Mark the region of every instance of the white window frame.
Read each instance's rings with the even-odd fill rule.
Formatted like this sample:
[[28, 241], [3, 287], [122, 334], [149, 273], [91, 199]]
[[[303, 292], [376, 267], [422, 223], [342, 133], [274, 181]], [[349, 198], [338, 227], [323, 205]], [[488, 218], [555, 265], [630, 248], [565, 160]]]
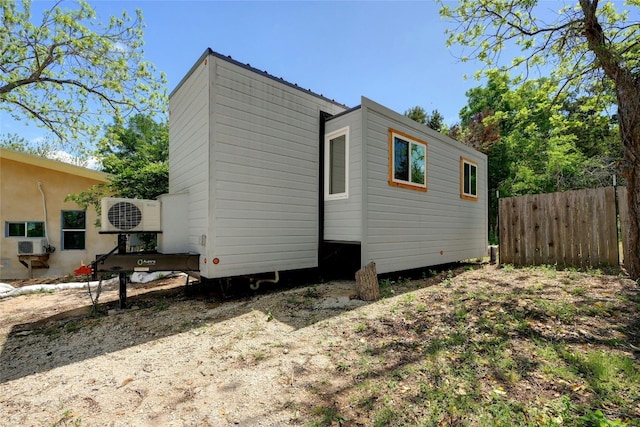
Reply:
[[[427, 167], [428, 163], [428, 144], [424, 141], [418, 139], [399, 131], [393, 129], [389, 129], [389, 148], [390, 154], [389, 177], [389, 184], [394, 186], [421, 191], [427, 191], [428, 187], [428, 171]], [[408, 153], [409, 181], [402, 180], [395, 177], [395, 139], [399, 139], [409, 144]], [[411, 181], [411, 149], [412, 145], [422, 146], [425, 154], [424, 159], [424, 183], [419, 183]]]
[[[462, 199], [476, 201], [478, 200], [478, 164], [471, 160], [461, 156], [460, 161], [460, 194]], [[465, 165], [469, 165], [469, 192], [464, 191], [465, 183], [465, 178], [464, 171]], [[475, 194], [472, 193], [471, 167], [475, 168], [475, 174], [476, 178], [475, 185]]]
[[[324, 200], [336, 200], [347, 199], [349, 196], [349, 125], [325, 135], [324, 146]], [[344, 192], [331, 194], [330, 189], [331, 158], [330, 154], [331, 152], [330, 148], [331, 141], [341, 136], [345, 136], [345, 187]]]

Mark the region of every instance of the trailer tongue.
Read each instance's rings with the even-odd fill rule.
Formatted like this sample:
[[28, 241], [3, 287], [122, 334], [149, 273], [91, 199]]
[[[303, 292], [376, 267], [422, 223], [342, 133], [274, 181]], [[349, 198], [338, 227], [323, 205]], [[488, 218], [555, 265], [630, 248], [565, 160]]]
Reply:
[[[128, 273], [139, 272], [178, 271], [189, 273], [199, 272], [199, 254], [183, 253], [166, 254], [154, 252], [136, 252], [130, 253], [126, 252], [126, 246], [127, 236], [124, 234], [118, 234], [118, 246], [113, 250], [107, 254], [97, 255], [95, 260], [91, 266], [93, 277], [95, 279], [104, 274], [113, 273], [119, 273], [119, 305], [121, 309], [126, 308], [126, 301], [127, 295], [126, 286]], [[189, 280], [189, 276], [187, 276], [187, 284]]]

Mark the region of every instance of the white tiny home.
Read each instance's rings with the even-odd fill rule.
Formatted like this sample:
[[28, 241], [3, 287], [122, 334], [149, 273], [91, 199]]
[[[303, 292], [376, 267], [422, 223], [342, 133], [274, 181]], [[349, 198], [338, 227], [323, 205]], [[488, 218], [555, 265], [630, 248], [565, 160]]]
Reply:
[[160, 236], [160, 252], [190, 252], [200, 254], [200, 275], [210, 279], [313, 268], [329, 257], [322, 252], [325, 245], [357, 247], [361, 266], [375, 260], [379, 274], [485, 256], [487, 248], [487, 158], [478, 152], [367, 99], [353, 109], [207, 49], [170, 95], [169, 194], [161, 197], [163, 232]]

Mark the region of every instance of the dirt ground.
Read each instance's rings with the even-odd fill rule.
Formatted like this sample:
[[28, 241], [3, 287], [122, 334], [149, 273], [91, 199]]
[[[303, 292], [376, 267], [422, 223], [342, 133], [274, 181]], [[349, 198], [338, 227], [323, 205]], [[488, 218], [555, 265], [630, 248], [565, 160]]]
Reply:
[[[357, 378], [343, 373], [353, 350], [358, 345], [402, 336], [418, 327], [393, 316], [399, 306], [414, 304], [418, 311], [444, 320], [460, 287], [499, 290], [504, 287], [548, 286], [550, 298], [558, 292], [559, 279], [482, 265], [471, 268], [459, 266], [411, 281], [398, 279], [387, 291], [387, 297], [372, 304], [354, 298], [355, 282], [338, 281], [306, 286], [264, 285], [259, 291], [222, 300], [218, 293], [185, 292], [183, 276], [128, 287], [128, 310], [117, 310], [117, 285], [102, 290], [99, 315], [90, 315], [91, 303], [86, 289], [32, 294], [0, 299], [0, 426], [307, 426], [319, 405], [333, 404], [346, 414], [343, 425], [369, 425], [365, 415], [358, 414], [342, 391], [351, 389]], [[579, 285], [604, 299], [631, 289], [637, 291], [635, 282], [615, 276], [583, 277]], [[580, 333], [594, 337], [610, 324], [584, 325]], [[396, 349], [388, 358], [408, 361], [411, 349]], [[369, 325], [368, 333], [362, 335], [356, 325]], [[439, 327], [432, 316], [433, 328]]]
[[151, 425], [164, 426], [224, 426], [228, 425], [259, 426], [298, 425], [300, 413], [296, 407], [312, 399], [305, 390], [331, 367], [331, 361], [322, 350], [334, 335], [340, 337], [340, 331], [324, 321], [366, 305], [353, 298], [354, 282], [334, 282], [312, 287], [288, 289], [237, 297], [222, 301], [219, 294], [186, 295], [184, 287], [185, 279], [180, 277], [143, 284], [128, 284], [128, 310], [119, 311], [117, 284], [102, 290], [99, 302], [110, 315], [90, 316], [91, 302], [85, 288], [17, 296], [0, 300], [0, 426], [78, 425], [113, 426]]

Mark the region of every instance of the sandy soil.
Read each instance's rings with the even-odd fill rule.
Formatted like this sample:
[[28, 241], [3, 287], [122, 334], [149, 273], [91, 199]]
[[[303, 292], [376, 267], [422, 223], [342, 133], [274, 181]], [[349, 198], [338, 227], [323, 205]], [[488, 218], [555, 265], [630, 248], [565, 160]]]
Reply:
[[117, 285], [103, 290], [100, 300], [110, 315], [90, 316], [91, 303], [86, 290], [72, 290], [26, 295], [0, 300], [0, 424], [4, 426], [88, 425], [224, 426], [228, 425], [257, 426], [299, 425], [299, 408], [313, 398], [305, 392], [333, 365], [325, 353], [333, 339], [340, 339], [340, 325], [329, 320], [365, 305], [363, 301], [352, 298], [354, 282], [336, 282], [310, 287], [281, 290], [277, 292], [241, 297], [221, 302], [217, 296], [186, 296], [183, 277], [140, 285], [128, 284], [128, 304], [133, 308], [123, 311], [117, 310]]
[[[129, 310], [117, 310], [117, 286], [102, 290], [99, 315], [90, 315], [91, 303], [86, 290], [70, 290], [17, 296], [0, 300], [0, 426], [295, 426], [307, 424], [313, 415], [312, 409], [320, 404], [338, 405], [351, 421], [343, 425], [368, 425], [366, 415], [354, 412], [345, 393], [357, 379], [340, 373], [354, 347], [366, 341], [374, 343], [392, 337], [425, 340], [415, 333], [424, 330], [417, 324], [408, 325], [405, 317], [393, 315], [397, 307], [415, 303], [433, 334], [448, 327], [438, 319], [450, 318], [451, 298], [468, 288], [499, 290], [510, 286], [525, 287], [528, 280], [557, 294], [557, 280], [485, 266], [475, 270], [461, 268], [442, 272], [431, 278], [399, 282], [394, 295], [372, 304], [353, 298], [355, 282], [341, 281], [298, 287], [283, 286], [222, 300], [218, 294], [184, 292], [184, 278], [165, 279], [142, 285], [129, 285]], [[604, 279], [586, 279], [582, 285], [608, 298], [635, 283], [608, 276]], [[387, 355], [388, 363], [407, 361], [412, 358], [409, 346], [405, 354], [397, 348]], [[611, 325], [586, 325], [581, 333], [595, 335]], [[370, 334], [356, 334], [357, 324], [367, 324]]]

